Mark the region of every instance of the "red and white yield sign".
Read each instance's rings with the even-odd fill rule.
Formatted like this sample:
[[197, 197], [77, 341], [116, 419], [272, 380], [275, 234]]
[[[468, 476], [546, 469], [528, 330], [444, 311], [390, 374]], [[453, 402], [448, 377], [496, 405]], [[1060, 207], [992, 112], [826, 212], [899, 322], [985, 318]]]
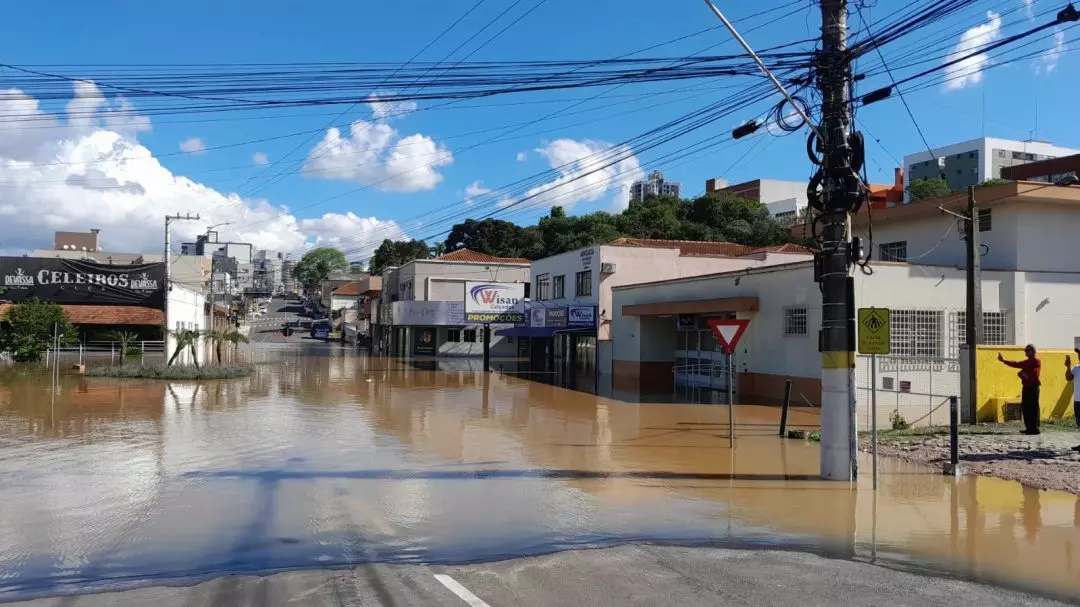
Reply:
[[749, 319], [708, 319], [707, 322], [714, 333], [721, 347], [722, 351], [728, 354], [733, 354], [749, 323]]

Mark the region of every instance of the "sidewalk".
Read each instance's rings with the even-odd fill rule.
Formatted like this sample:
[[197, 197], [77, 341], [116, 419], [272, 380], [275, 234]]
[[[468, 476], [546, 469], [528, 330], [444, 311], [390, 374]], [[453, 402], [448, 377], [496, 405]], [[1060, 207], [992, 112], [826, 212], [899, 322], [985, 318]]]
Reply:
[[[965, 474], [995, 477], [1015, 481], [1034, 488], [1058, 490], [1080, 495], [1080, 453], [1071, 448], [1080, 444], [1080, 435], [1072, 420], [1042, 423], [1042, 434], [1033, 437], [1020, 434], [1021, 424], [991, 424], [960, 427], [959, 446], [960, 458]], [[896, 431], [884, 430], [878, 432], [880, 456], [894, 457], [938, 468], [949, 459], [950, 444], [947, 426], [935, 426]], [[860, 435], [860, 450], [870, 452], [870, 438], [867, 432]]]

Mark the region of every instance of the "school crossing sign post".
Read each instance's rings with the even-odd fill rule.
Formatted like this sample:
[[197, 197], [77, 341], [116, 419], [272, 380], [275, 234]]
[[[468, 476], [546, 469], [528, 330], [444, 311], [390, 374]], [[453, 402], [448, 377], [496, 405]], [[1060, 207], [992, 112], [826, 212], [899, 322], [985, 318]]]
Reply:
[[877, 462], [877, 418], [876, 395], [877, 386], [876, 375], [876, 358], [877, 354], [888, 355], [891, 351], [891, 310], [882, 308], [859, 308], [858, 313], [858, 334], [857, 338], [859, 354], [871, 354], [871, 433], [873, 490], [877, 490], [878, 483]]
[[727, 359], [727, 383], [729, 414], [729, 446], [734, 448], [734, 401], [733, 378], [733, 357], [735, 350], [749, 323], [749, 319], [710, 319], [706, 321], [712, 330]]

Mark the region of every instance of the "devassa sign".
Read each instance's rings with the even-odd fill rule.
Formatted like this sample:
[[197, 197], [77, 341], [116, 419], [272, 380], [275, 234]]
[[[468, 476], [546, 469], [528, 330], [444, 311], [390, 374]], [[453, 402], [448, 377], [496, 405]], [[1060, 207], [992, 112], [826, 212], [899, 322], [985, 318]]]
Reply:
[[163, 263], [131, 264], [105, 264], [81, 260], [54, 258], [0, 257], [0, 299], [17, 302], [35, 299], [63, 304], [132, 305], [163, 309], [165, 304], [165, 272]]

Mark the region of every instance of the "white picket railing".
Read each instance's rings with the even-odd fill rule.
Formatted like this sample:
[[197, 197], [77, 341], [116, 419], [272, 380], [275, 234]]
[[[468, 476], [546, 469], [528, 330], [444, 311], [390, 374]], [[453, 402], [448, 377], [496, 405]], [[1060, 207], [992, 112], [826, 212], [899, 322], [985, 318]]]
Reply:
[[[51, 348], [47, 350], [45, 357], [46, 366], [50, 367], [58, 362], [65, 362], [74, 361], [81, 364], [87, 356], [101, 358], [107, 355], [114, 361], [119, 358], [121, 347], [119, 342], [113, 341], [89, 341], [68, 345], [64, 345], [57, 349]], [[161, 340], [142, 340], [129, 343], [129, 351], [138, 350], [138, 354], [132, 353], [128, 354], [128, 358], [140, 357], [150, 355], [165, 355], [165, 343]]]

